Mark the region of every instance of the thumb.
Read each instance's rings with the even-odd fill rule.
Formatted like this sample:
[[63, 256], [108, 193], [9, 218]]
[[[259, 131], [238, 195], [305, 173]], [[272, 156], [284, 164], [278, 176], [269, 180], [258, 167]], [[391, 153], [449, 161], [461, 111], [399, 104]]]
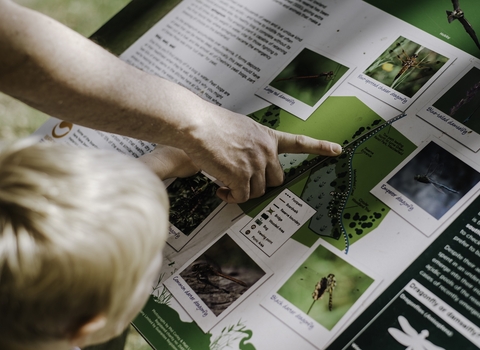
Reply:
[[336, 156], [341, 154], [343, 150], [341, 146], [337, 143], [322, 140], [318, 140], [307, 136], [291, 134], [283, 132], [277, 132], [278, 148], [278, 153], [299, 153], [314, 154], [328, 156]]

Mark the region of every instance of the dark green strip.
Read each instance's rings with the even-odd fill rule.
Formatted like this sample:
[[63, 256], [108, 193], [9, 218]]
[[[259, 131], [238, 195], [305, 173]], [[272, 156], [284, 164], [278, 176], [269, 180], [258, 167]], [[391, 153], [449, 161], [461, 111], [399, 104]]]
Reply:
[[178, 4], [183, 0], [133, 0], [92, 35], [90, 39], [94, 41], [114, 54], [119, 55], [123, 52]]

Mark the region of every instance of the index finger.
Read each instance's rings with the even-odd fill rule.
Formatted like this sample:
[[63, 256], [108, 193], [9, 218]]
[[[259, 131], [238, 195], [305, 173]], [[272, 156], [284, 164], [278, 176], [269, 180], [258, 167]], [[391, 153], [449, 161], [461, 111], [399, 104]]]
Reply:
[[282, 132], [277, 132], [278, 146], [278, 153], [301, 153], [314, 154], [328, 156], [336, 156], [342, 153], [342, 146], [336, 143], [323, 140], [319, 140], [303, 135], [299, 135]]

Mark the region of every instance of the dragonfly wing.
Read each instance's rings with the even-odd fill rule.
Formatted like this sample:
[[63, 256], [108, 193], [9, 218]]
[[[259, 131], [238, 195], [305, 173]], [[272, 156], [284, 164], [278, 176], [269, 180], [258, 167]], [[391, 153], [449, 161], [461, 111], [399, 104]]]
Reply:
[[411, 326], [406, 318], [402, 316], [399, 316], [398, 319], [400, 325], [405, 333], [413, 337], [417, 336], [418, 334], [418, 332]]
[[395, 328], [388, 328], [388, 331], [390, 334], [396, 341], [405, 346], [410, 346], [412, 343], [412, 337], [411, 337], [399, 330]]
[[434, 345], [434, 344], [427, 340], [424, 340], [423, 345], [423, 347], [427, 350], [445, 350], [444, 348]]
[[298, 282], [301, 286], [306, 288], [311, 291], [312, 293], [316, 285], [324, 276], [318, 272], [313, 269], [306, 266], [303, 266], [301, 270], [301, 276]]
[[435, 188], [441, 192], [445, 192], [454, 193], [454, 194], [459, 193], [459, 192], [445, 185], [438, 182], [432, 180], [431, 182], [434, 186]]
[[426, 176], [430, 176], [434, 174], [434, 173], [438, 173], [437, 174], [442, 171], [442, 165], [439, 164], [439, 155], [437, 152], [430, 162], [427, 169]]

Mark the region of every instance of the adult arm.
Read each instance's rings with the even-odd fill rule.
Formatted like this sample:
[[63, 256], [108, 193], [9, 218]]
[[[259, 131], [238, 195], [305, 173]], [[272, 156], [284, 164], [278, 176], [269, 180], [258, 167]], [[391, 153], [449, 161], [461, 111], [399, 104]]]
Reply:
[[194, 165], [190, 159], [183, 150], [165, 145], [157, 145], [153, 151], [138, 158], [138, 160], [145, 164], [162, 180], [178, 177], [183, 178], [191, 176], [201, 170]]
[[342, 151], [339, 145], [302, 136], [278, 132], [263, 126], [242, 115], [229, 111], [205, 101], [183, 87], [163, 79], [143, 72], [125, 63], [96, 44], [50, 18], [20, 6], [9, 0], [0, 0], [0, 90], [52, 116], [88, 127], [182, 149], [197, 166], [225, 184], [217, 193], [224, 200], [231, 202], [241, 202], [263, 194], [266, 186], [280, 185], [283, 180], [283, 172], [277, 158], [279, 153], [308, 153], [328, 155], [336, 155]]

